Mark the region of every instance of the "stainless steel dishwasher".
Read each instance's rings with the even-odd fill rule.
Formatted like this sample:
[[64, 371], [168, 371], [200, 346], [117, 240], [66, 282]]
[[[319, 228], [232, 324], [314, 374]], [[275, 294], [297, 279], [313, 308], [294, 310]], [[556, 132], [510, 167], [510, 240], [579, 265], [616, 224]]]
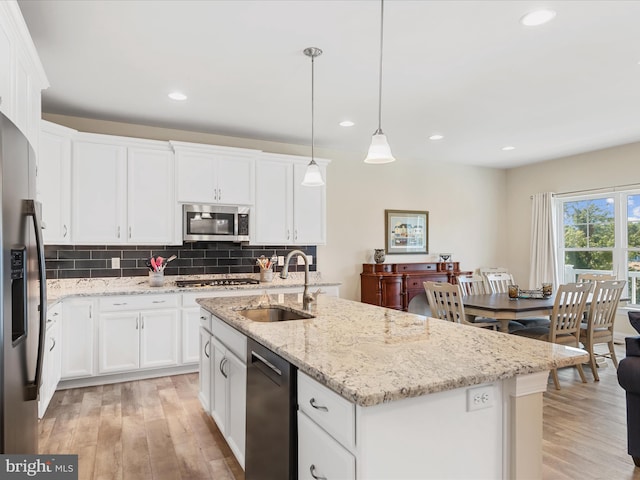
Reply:
[[247, 348], [247, 379], [245, 473], [246, 480], [293, 480], [297, 478], [297, 432], [296, 411], [297, 407], [296, 368], [282, 358], [252, 339], [248, 339]]

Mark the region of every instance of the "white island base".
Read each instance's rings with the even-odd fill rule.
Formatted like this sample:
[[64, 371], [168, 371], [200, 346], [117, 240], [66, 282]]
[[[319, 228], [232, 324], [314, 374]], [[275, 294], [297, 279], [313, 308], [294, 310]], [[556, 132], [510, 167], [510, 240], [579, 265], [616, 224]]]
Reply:
[[[364, 407], [350, 403], [303, 373], [298, 372], [299, 382], [299, 469], [299, 479], [330, 478], [369, 480], [380, 479], [396, 480], [411, 479], [539, 479], [542, 475], [542, 394], [547, 388], [548, 372], [539, 372], [494, 382]], [[316, 406], [329, 406], [328, 411], [311, 407], [311, 398]]]

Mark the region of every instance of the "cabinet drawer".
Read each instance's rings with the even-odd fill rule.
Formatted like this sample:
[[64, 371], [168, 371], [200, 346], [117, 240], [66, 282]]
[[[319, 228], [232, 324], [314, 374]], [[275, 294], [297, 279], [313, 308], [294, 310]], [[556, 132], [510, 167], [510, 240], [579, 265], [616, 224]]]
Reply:
[[336, 440], [332, 438], [319, 427], [302, 412], [298, 412], [298, 480], [312, 480], [320, 478], [348, 480], [355, 480], [355, 457], [339, 444]]
[[178, 295], [164, 294], [166, 295], [134, 295], [101, 297], [99, 300], [99, 308], [101, 312], [119, 311], [140, 310], [145, 309], [178, 308]]
[[353, 448], [355, 444], [355, 405], [348, 401], [302, 372], [298, 371], [298, 401], [299, 409], [328, 432], [332, 436], [347, 448]]
[[395, 265], [395, 272], [400, 273], [412, 272], [419, 271], [434, 271], [434, 272], [438, 270], [438, 263], [409, 263], [405, 264], [399, 263]]
[[242, 364], [246, 364], [247, 341], [246, 336], [223, 321], [212, 315], [211, 316], [211, 331], [215, 337], [216, 337], [244, 363]]
[[200, 326], [205, 328], [207, 331], [211, 332], [212, 326], [212, 315], [207, 311], [201, 308], [200, 307], [199, 314], [200, 322]]

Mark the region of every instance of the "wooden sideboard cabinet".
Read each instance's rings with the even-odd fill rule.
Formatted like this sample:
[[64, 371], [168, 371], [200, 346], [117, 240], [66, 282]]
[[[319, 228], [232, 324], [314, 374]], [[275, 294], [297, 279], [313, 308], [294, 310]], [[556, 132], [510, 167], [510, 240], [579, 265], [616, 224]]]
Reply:
[[423, 282], [430, 281], [456, 283], [458, 275], [468, 273], [459, 271], [459, 262], [433, 262], [431, 263], [399, 263], [363, 264], [363, 270], [361, 274], [361, 302], [394, 309], [406, 311], [412, 298], [424, 290]]

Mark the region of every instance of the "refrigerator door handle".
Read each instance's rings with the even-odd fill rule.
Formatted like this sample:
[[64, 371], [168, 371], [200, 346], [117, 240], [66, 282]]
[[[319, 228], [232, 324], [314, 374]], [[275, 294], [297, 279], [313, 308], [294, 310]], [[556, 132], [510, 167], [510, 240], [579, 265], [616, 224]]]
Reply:
[[27, 385], [27, 400], [37, 400], [38, 394], [42, 379], [42, 374], [46, 329], [46, 311], [47, 307], [46, 294], [46, 278], [44, 248], [42, 233], [41, 208], [40, 203], [30, 199], [23, 201], [23, 213], [28, 216], [32, 216], [35, 233], [37, 253], [40, 290], [39, 322], [40, 328], [39, 335], [37, 361], [34, 382]]

